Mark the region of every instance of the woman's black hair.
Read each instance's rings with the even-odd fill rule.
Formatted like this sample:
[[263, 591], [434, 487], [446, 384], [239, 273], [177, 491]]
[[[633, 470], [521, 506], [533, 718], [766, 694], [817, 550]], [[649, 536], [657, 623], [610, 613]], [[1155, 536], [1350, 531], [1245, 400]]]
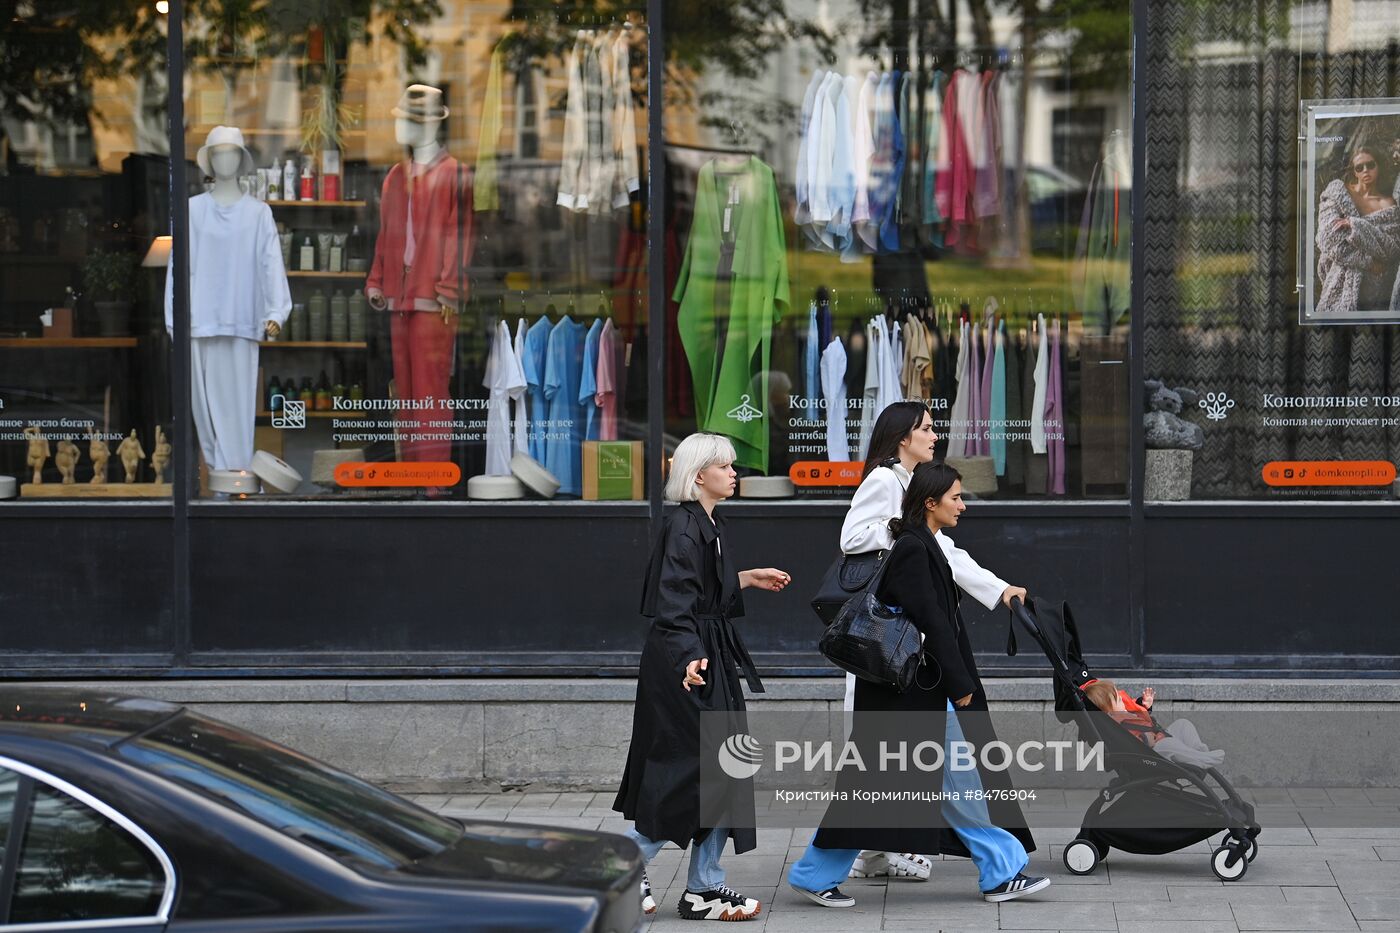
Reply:
[[925, 503], [931, 499], [938, 502], [946, 495], [955, 483], [961, 480], [961, 475], [957, 470], [942, 461], [920, 463], [914, 470], [902, 504], [902, 516], [890, 519], [889, 526], [892, 536], [897, 537], [905, 530], [913, 531], [924, 524], [926, 512]]
[[928, 406], [921, 401], [908, 400], [891, 403], [880, 413], [872, 429], [867, 459], [862, 474], [862, 480], [877, 467], [898, 458], [900, 445], [920, 424], [925, 414], [931, 414]]

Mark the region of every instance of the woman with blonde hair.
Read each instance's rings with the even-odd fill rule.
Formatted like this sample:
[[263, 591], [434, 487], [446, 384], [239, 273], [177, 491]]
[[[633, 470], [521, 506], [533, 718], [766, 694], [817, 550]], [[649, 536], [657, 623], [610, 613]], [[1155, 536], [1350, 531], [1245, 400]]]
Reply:
[[[735, 855], [756, 846], [752, 781], [731, 781], [719, 813], [707, 800], [706, 817], [715, 816], [708, 826], [702, 818], [700, 794], [700, 728], [702, 711], [729, 714], [735, 731], [743, 731], [745, 706], [739, 671], [753, 693], [764, 690], [733, 620], [745, 614], [740, 591], [753, 586], [777, 593], [792, 581], [788, 573], [772, 568], [735, 571], [723, 519], [715, 514], [715, 506], [735, 493], [734, 449], [728, 438], [701, 432], [685, 438], [674, 453], [664, 496], [680, 506], [670, 511], [651, 554], [640, 612], [653, 620], [641, 656], [631, 744], [614, 808], [635, 824], [627, 833], [649, 862], [669, 840], [683, 849], [692, 844], [686, 888], [677, 906], [682, 919], [749, 920], [761, 914], [761, 903], [727, 887], [719, 861], [726, 839], [732, 839]], [[648, 878], [644, 875], [641, 893], [646, 914], [657, 909]]]

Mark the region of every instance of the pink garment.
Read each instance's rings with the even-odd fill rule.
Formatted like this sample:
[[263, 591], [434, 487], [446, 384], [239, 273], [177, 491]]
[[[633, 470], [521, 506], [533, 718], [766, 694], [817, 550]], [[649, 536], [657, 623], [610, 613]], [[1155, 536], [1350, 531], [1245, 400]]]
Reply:
[[444, 405], [450, 397], [450, 379], [457, 320], [455, 315], [445, 324], [440, 313], [424, 311], [390, 312], [390, 333], [396, 395], [397, 399], [431, 403], [429, 408], [403, 409], [398, 416], [400, 457], [403, 461], [438, 462], [451, 460], [451, 441], [444, 439], [422, 440], [413, 436], [425, 434], [450, 434], [453, 411]]
[[966, 451], [967, 456], [977, 456], [985, 454], [983, 435], [986, 412], [983, 406], [981, 389], [983, 364], [982, 357], [983, 347], [980, 327], [973, 323], [969, 327], [968, 339], [969, 351], [968, 389], [970, 402], [969, 409], [969, 440]]
[[1066, 491], [1066, 473], [1065, 466], [1066, 450], [1062, 366], [1063, 361], [1062, 354], [1060, 324], [1058, 318], [1053, 323], [1050, 334], [1050, 352], [1048, 382], [1045, 407], [1045, 421], [1047, 437], [1047, 474], [1051, 494], [1064, 495]]
[[984, 72], [981, 77], [981, 124], [977, 129], [980, 140], [975, 179], [975, 209], [977, 218], [984, 218], [1000, 214], [1002, 157], [1001, 117], [999, 103], [1000, 78], [997, 72]]
[[959, 102], [960, 85], [967, 81], [975, 81], [976, 77], [957, 69], [948, 82], [943, 101], [943, 130], [939, 143], [939, 159], [935, 187], [935, 199], [939, 214], [948, 223], [944, 241], [950, 246], [957, 244], [962, 237], [962, 227], [974, 220], [975, 215], [971, 201], [975, 181], [972, 157], [968, 147], [964, 122], [970, 115], [962, 113]]
[[985, 332], [983, 367], [980, 384], [980, 405], [984, 420], [980, 428], [979, 454], [987, 455], [991, 453], [991, 441], [989, 435], [991, 428], [991, 419], [995, 346], [995, 318], [986, 328], [978, 327], [979, 333]]
[[611, 319], [606, 319], [599, 337], [595, 402], [600, 412], [599, 440], [610, 441], [617, 439], [617, 426], [616, 409], [617, 395], [616, 388], [617, 336]]

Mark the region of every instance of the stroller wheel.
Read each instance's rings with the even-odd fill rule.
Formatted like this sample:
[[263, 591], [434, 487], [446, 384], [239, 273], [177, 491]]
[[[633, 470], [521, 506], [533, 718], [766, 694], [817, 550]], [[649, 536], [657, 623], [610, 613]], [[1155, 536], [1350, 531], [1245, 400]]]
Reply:
[[1222, 881], [1236, 881], [1243, 877], [1248, 867], [1248, 860], [1242, 853], [1238, 855], [1231, 862], [1231, 857], [1235, 855], [1235, 846], [1221, 846], [1214, 850], [1211, 857], [1211, 867], [1214, 874]]
[[1063, 860], [1066, 867], [1069, 872], [1076, 875], [1088, 875], [1094, 872], [1100, 860], [1100, 856], [1098, 850], [1094, 844], [1088, 840], [1081, 838], [1077, 838], [1064, 847]]
[[[1254, 861], [1259, 851], [1257, 840], [1251, 837], [1245, 836], [1239, 838], [1247, 840], [1248, 845], [1246, 853], [1246, 859], [1249, 863]], [[1223, 847], [1231, 846], [1235, 842], [1236, 838], [1233, 833], [1226, 833], [1222, 838], [1219, 845]]]

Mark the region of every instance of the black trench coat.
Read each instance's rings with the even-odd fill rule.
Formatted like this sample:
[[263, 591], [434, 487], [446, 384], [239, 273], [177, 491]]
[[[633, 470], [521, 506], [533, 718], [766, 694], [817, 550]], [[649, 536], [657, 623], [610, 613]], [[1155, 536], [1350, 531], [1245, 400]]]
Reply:
[[[702, 825], [700, 806], [700, 728], [702, 711], [726, 711], [732, 718], [730, 734], [746, 731], [740, 669], [752, 692], [764, 692], [749, 655], [731, 620], [744, 614], [738, 576], [724, 532], [724, 522], [717, 515], [713, 523], [700, 504], [691, 501], [670, 512], [652, 553], [642, 596], [641, 614], [653, 619], [641, 656], [631, 742], [621, 783], [613, 808], [634, 822], [639, 833], [655, 841], [669, 840], [681, 847], [706, 839], [712, 826]], [[737, 855], [756, 846], [753, 781], [730, 782], [728, 794], [730, 836]], [[682, 682], [688, 662], [708, 657], [705, 686], [684, 690]], [[723, 557], [715, 552], [718, 537]]]
[[[973, 694], [965, 712], [987, 712], [988, 704], [958, 607], [959, 592], [942, 549], [926, 526], [902, 534], [891, 551], [878, 594], [886, 604], [900, 606], [924, 635], [923, 651], [930, 662], [918, 677], [918, 684], [901, 693], [861, 679], [856, 681], [851, 739], [872, 770], [880, 760], [879, 741], [908, 741], [910, 749], [923, 740], [945, 745], [947, 702]], [[900, 803], [898, 813], [908, 815], [902, 826], [848, 828], [860, 815], [861, 809], [887, 804], [833, 803], [813, 842], [819, 847], [970, 856], [958, 835], [929, 812], [933, 802]], [[942, 771], [880, 775], [843, 770], [836, 785], [841, 790], [942, 790]], [[1015, 801], [987, 802], [991, 821], [1012, 833], [1030, 853], [1036, 846]], [[987, 716], [959, 716], [964, 738], [977, 749], [997, 738]], [[918, 713], [894, 727], [886, 715], [879, 730], [861, 720], [864, 713]], [[985, 789], [1012, 789], [1008, 774], [978, 769]]]

